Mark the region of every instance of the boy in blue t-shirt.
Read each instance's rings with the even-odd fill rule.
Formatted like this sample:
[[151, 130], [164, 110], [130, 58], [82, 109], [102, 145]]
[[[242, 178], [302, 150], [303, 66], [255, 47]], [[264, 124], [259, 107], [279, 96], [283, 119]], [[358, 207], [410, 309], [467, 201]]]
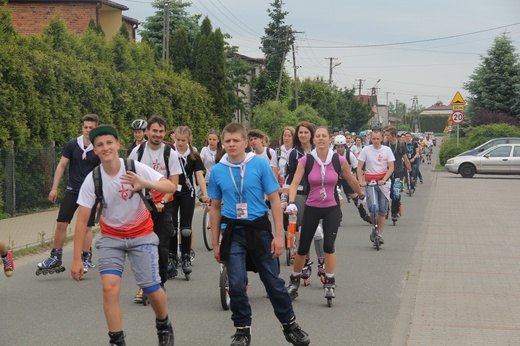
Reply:
[[[267, 162], [253, 153], [246, 154], [245, 150], [248, 145], [247, 132], [243, 125], [236, 123], [230, 123], [223, 130], [223, 143], [226, 153], [217, 165], [213, 166], [208, 187], [208, 194], [212, 201], [210, 214], [213, 236], [214, 256], [219, 263], [225, 263], [227, 267], [232, 318], [236, 331], [231, 345], [249, 345], [251, 341], [251, 309], [246, 291], [247, 283], [247, 268], [254, 268], [262, 279], [276, 316], [282, 325], [286, 340], [294, 345], [309, 345], [310, 341], [309, 335], [296, 324], [291, 299], [285, 287], [284, 280], [279, 277], [280, 272], [278, 258], [285, 250], [283, 235], [282, 210], [278, 192], [279, 186]], [[271, 226], [267, 213], [268, 209], [264, 201], [264, 193], [268, 196], [272, 210], [275, 228], [275, 234], [273, 238]], [[223, 228], [221, 244], [219, 243], [221, 227]]]

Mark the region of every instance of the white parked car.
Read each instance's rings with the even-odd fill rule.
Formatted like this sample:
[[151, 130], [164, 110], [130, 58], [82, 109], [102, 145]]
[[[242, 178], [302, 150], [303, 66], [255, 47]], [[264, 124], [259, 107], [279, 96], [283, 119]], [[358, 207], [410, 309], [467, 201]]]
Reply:
[[449, 172], [460, 175], [465, 178], [470, 178], [477, 174], [520, 174], [520, 144], [500, 144], [484, 151], [476, 155], [458, 156], [447, 160], [445, 167]]

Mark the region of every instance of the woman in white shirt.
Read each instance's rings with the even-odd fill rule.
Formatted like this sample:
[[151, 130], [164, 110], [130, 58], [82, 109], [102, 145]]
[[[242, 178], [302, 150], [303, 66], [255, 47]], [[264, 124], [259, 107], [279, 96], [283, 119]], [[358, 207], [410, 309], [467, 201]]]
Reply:
[[200, 155], [206, 171], [205, 180], [209, 182], [210, 173], [212, 168], [220, 159], [224, 153], [224, 150], [222, 146], [220, 135], [218, 130], [209, 130], [207, 138], [207, 145], [202, 148]]

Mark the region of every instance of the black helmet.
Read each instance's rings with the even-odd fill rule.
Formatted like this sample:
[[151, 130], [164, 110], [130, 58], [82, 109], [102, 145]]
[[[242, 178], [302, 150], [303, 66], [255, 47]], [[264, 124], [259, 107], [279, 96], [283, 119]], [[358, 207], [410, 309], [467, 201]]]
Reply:
[[135, 119], [131, 124], [131, 128], [134, 130], [145, 130], [147, 127], [147, 121], [146, 121], [142, 119]]

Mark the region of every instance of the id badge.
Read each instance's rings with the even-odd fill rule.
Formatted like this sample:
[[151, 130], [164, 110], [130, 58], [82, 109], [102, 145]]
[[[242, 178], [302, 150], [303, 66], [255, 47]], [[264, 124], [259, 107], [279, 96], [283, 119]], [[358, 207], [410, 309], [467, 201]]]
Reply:
[[248, 216], [247, 203], [239, 203], [237, 204], [236, 205], [236, 211], [237, 219], [247, 219]]
[[323, 202], [327, 197], [327, 194], [325, 189], [323, 186], [320, 190], [320, 195]]

